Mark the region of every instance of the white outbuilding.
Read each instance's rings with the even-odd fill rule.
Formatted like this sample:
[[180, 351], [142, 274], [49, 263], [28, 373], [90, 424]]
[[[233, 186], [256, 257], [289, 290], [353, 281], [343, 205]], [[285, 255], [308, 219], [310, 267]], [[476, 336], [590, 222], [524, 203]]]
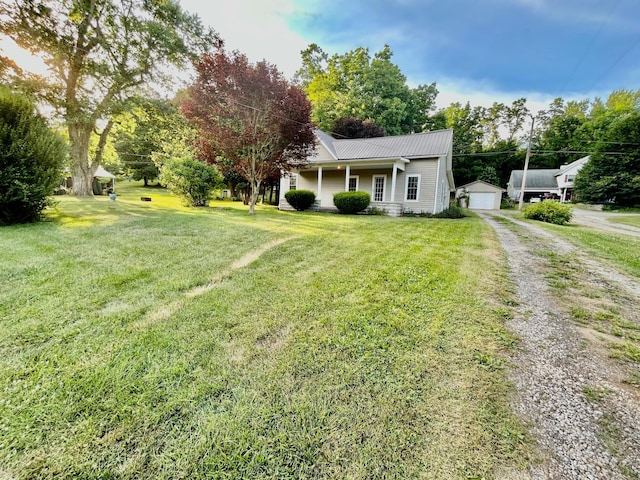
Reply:
[[456, 198], [461, 199], [469, 209], [480, 210], [496, 210], [500, 209], [501, 199], [503, 194], [506, 190], [497, 186], [488, 183], [480, 180], [478, 180], [456, 188]]

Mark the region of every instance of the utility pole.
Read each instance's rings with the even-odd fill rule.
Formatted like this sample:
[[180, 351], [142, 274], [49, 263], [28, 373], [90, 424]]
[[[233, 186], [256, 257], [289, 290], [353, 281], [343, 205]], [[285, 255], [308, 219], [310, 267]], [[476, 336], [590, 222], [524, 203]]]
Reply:
[[519, 206], [518, 209], [522, 211], [524, 200], [524, 194], [525, 190], [527, 173], [528, 169], [529, 161], [531, 154], [531, 146], [533, 133], [534, 129], [535, 117], [531, 116], [532, 121], [527, 150], [526, 154], [525, 161], [520, 192]]

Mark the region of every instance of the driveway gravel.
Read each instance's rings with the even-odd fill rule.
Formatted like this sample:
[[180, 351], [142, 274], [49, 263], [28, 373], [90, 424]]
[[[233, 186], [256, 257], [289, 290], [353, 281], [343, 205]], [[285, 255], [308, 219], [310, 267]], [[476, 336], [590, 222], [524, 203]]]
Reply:
[[628, 216], [631, 214], [622, 213], [608, 212], [596, 210], [586, 210], [579, 208], [574, 208], [572, 223], [590, 227], [616, 234], [625, 234], [640, 237], [640, 228], [624, 224], [614, 223], [610, 221], [613, 218], [621, 216]]
[[[494, 229], [505, 250], [519, 305], [515, 316], [507, 326], [521, 339], [521, 348], [513, 355], [510, 376], [517, 389], [513, 409], [529, 424], [539, 451], [540, 463], [529, 471], [530, 479], [619, 479], [640, 478], [640, 397], [636, 388], [619, 382], [624, 375], [621, 365], [610, 358], [560, 306], [558, 297], [553, 295], [545, 274], [547, 260], [538, 252], [551, 250], [561, 255], [570, 255], [581, 268], [589, 284], [610, 291], [619, 291], [622, 298], [631, 305], [640, 305], [640, 286], [637, 281], [585, 256], [569, 243], [538, 227], [496, 213], [480, 212], [480, 216]], [[589, 392], [601, 394], [590, 396]]]

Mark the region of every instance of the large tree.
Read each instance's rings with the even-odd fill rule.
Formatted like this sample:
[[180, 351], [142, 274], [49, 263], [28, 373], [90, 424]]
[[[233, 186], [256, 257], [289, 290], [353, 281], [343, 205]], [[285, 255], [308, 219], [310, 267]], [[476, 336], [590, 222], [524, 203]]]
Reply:
[[249, 62], [246, 56], [238, 52], [229, 53], [221, 48], [214, 54], [205, 54], [196, 64], [197, 78], [188, 91], [189, 96], [182, 104], [181, 110], [199, 132], [197, 143], [201, 158], [209, 163], [217, 163], [222, 158], [231, 163], [250, 185], [250, 214], [255, 214], [255, 206], [262, 183], [280, 170], [288, 171], [294, 168], [305, 165], [315, 146], [315, 138], [310, 118], [311, 106], [303, 91], [296, 86], [289, 84], [275, 67], [264, 61], [253, 64]]
[[[127, 111], [117, 118], [114, 147], [125, 168], [132, 176], [134, 180], [143, 180], [146, 187], [149, 181], [158, 178], [160, 173], [159, 167], [171, 157], [179, 157], [188, 156], [188, 152], [176, 152], [174, 147], [184, 145], [191, 137], [190, 126], [179, 112], [177, 102], [163, 99], [141, 98], [135, 100]], [[174, 151], [166, 152], [168, 145]]]
[[522, 132], [522, 127], [528, 113], [525, 98], [515, 100], [511, 105], [496, 102], [489, 108], [479, 106], [473, 107], [467, 102], [463, 107], [460, 103], [453, 103], [448, 107], [441, 110], [430, 118], [428, 124], [431, 129], [442, 128], [453, 128], [453, 171], [457, 184], [465, 184], [478, 179], [497, 181], [499, 185], [505, 186], [512, 170], [522, 168], [524, 152], [517, 138], [518, 133]]
[[429, 115], [435, 106], [435, 98], [437, 94], [435, 83], [409, 88], [405, 77], [397, 65], [392, 62], [392, 52], [388, 45], [371, 57], [368, 49], [360, 47], [341, 55], [336, 54], [330, 57], [316, 44], [311, 44], [302, 54], [303, 67], [297, 73], [298, 80], [313, 104], [312, 120], [322, 129], [329, 130], [338, 119], [345, 117], [354, 117], [362, 119], [369, 119], [384, 128], [386, 134], [393, 135], [423, 131]]
[[[160, 80], [170, 65], [184, 65], [187, 59], [221, 41], [212, 30], [203, 28], [198, 17], [184, 12], [175, 0], [0, 0], [0, 32], [12, 38], [22, 47], [43, 58], [51, 74], [47, 77], [25, 76], [37, 89], [41, 96], [63, 116], [70, 139], [74, 195], [92, 195], [91, 181], [107, 139], [113, 125], [112, 117], [131, 93], [151, 80]], [[90, 137], [95, 134], [99, 135], [98, 149], [94, 158], [89, 158]], [[13, 68], [8, 59], [0, 57], [4, 68]]]
[[640, 146], [638, 142], [640, 135], [640, 110], [619, 117], [613, 121], [606, 135], [597, 143], [588, 163], [580, 170], [575, 180], [575, 190], [581, 201], [596, 203], [611, 201], [620, 206], [627, 207], [640, 205]]

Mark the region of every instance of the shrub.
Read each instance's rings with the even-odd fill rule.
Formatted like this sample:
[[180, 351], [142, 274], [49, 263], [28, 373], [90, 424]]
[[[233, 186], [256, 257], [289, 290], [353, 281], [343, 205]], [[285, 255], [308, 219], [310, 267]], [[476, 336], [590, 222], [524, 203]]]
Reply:
[[403, 216], [413, 216], [427, 218], [445, 218], [452, 219], [463, 218], [468, 216], [465, 209], [457, 205], [453, 205], [448, 208], [438, 213], [434, 214], [430, 212], [421, 211], [419, 214], [417, 214], [410, 210], [403, 211]]
[[500, 209], [513, 209], [516, 207], [516, 203], [513, 199], [509, 198], [502, 198], [501, 200]]
[[371, 206], [365, 210], [368, 215], [371, 215], [384, 216], [388, 215], [388, 214], [387, 210], [383, 208], [379, 208], [375, 206]]
[[174, 194], [183, 199], [184, 203], [188, 206], [207, 206], [211, 193], [218, 184], [222, 181], [222, 177], [214, 166], [208, 165], [190, 158], [182, 158], [178, 159], [173, 159], [163, 165], [161, 171], [160, 181], [168, 187]]
[[43, 118], [37, 114], [34, 105], [27, 97], [13, 93], [8, 87], [0, 87], [0, 225], [31, 222], [39, 219], [43, 211], [51, 202], [50, 197], [58, 188], [62, 175], [62, 168], [68, 154], [67, 145], [62, 137], [50, 129]]
[[463, 218], [467, 216], [464, 209], [458, 206], [450, 206], [450, 207], [440, 212], [433, 215], [433, 218], [445, 218], [452, 219]]
[[298, 211], [303, 211], [307, 209], [312, 206], [315, 201], [315, 193], [311, 191], [307, 190], [291, 190], [285, 193], [285, 198], [290, 205]]
[[341, 192], [333, 195], [333, 202], [340, 212], [346, 214], [354, 214], [364, 210], [370, 205], [370, 196], [367, 192], [357, 191], [355, 192]]
[[572, 212], [571, 207], [559, 203], [554, 201], [545, 201], [530, 205], [525, 208], [523, 213], [525, 218], [537, 220], [558, 225], [562, 225], [570, 221], [572, 217]]

